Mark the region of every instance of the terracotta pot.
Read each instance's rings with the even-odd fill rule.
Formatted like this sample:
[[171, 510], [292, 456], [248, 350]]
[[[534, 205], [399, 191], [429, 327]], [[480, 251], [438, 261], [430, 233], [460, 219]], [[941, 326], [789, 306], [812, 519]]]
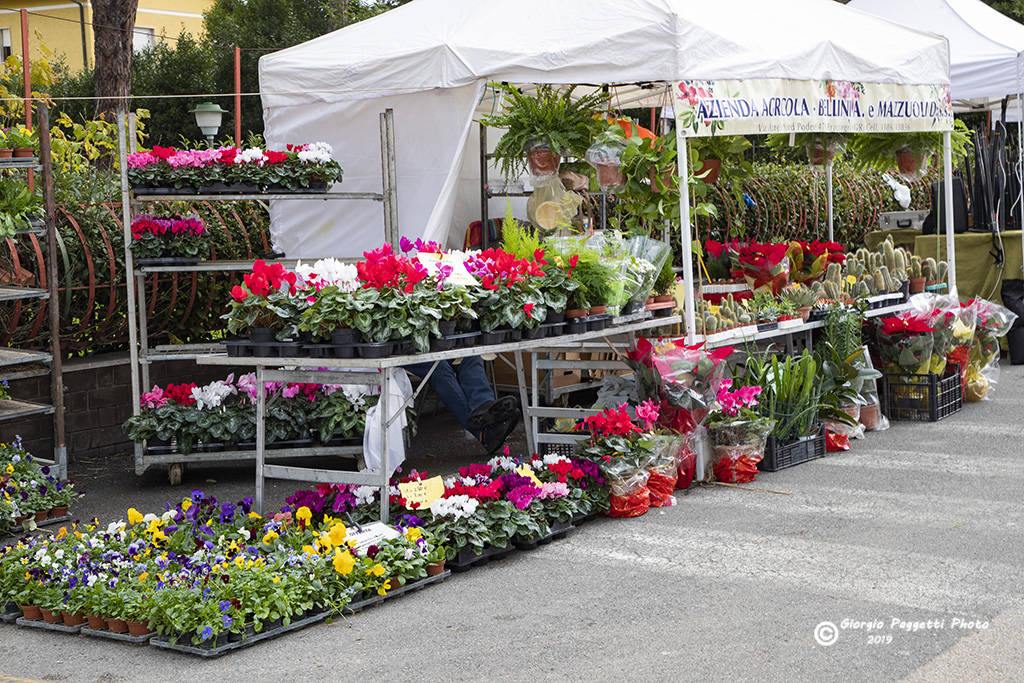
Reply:
[[606, 313], [607, 306], [603, 305], [599, 306], [592, 306], [589, 310], [589, 315], [598, 315]]
[[598, 185], [603, 188], [618, 187], [625, 185], [625, 179], [624, 175], [621, 171], [621, 164], [595, 164]]
[[77, 626], [85, 623], [85, 619], [81, 613], [71, 613], [67, 611], [62, 611], [61, 614], [64, 625], [69, 626]]
[[658, 295], [654, 297], [655, 303], [666, 303], [675, 300], [673, 295]]
[[904, 174], [912, 174], [916, 173], [918, 169], [919, 159], [917, 155], [908, 150], [905, 150], [896, 152], [896, 160], [899, 173]]
[[21, 525], [32, 516], [28, 515], [21, 515], [15, 518], [15, 524], [17, 525]]
[[125, 620], [116, 618], [107, 618], [106, 620], [108, 628], [111, 632], [118, 633], [126, 633], [128, 628]]
[[149, 629], [148, 622], [134, 621], [127, 621], [127, 627], [131, 636], [141, 636], [153, 632], [153, 629]]
[[[677, 166], [673, 165], [672, 169], [664, 171], [661, 177], [661, 182], [664, 187], [672, 187], [672, 179], [676, 174], [677, 170]], [[653, 193], [660, 193], [661, 190], [656, 182], [656, 175], [653, 166], [649, 170], [649, 177], [651, 185], [651, 189]]]
[[[701, 165], [696, 174], [703, 182], [710, 184], [717, 183], [720, 173], [722, 161], [718, 159], [699, 160]], [[705, 173], [706, 171], [706, 175], [701, 175]]]
[[35, 605], [19, 605], [25, 619], [30, 620], [38, 620], [42, 618], [41, 611], [39, 607]]
[[877, 403], [868, 405], [861, 406], [859, 418], [859, 422], [864, 426], [866, 430], [871, 431], [877, 428], [879, 420], [879, 407]]
[[30, 147], [26, 147], [22, 148], [21, 147], [13, 149], [13, 157], [18, 158], [29, 158], [34, 156], [35, 152], [34, 148]]
[[48, 518], [49, 512], [48, 510], [42, 510], [34, 513], [34, 518], [37, 523], [44, 521]]
[[0, 148], [0, 158], [11, 158], [13, 155], [13, 148]]
[[824, 166], [828, 162], [832, 161], [834, 155], [834, 151], [826, 148], [819, 144], [815, 144], [814, 147], [809, 149], [809, 161], [812, 166]]
[[926, 284], [924, 277], [913, 277], [909, 279], [909, 293], [919, 293], [924, 291]]
[[437, 563], [427, 565], [426, 570], [428, 576], [435, 576], [443, 573], [445, 569], [445, 561], [443, 560]]
[[586, 309], [569, 309], [565, 311], [565, 315], [567, 319], [584, 317], [588, 314]]
[[655, 297], [648, 297], [645, 302], [646, 305], [650, 305], [655, 303]]
[[544, 147], [538, 147], [529, 151], [527, 157], [531, 174], [537, 176], [557, 175], [561, 159], [560, 155], [554, 153], [551, 149]]
[[390, 582], [392, 590], [396, 588], [404, 586], [406, 583], [406, 579], [403, 577], [391, 577]]
[[861, 406], [858, 404], [851, 404], [847, 405], [840, 405], [838, 409], [845, 413], [851, 418], [856, 421], [859, 420], [861, 410]]
[[49, 610], [44, 608], [40, 608], [40, 610], [43, 620], [48, 623], [60, 623], [62, 620], [61, 614], [59, 611]]
[[68, 511], [68, 506], [56, 506], [50, 509], [50, 517], [59, 517], [67, 515]]
[[799, 314], [803, 321], [807, 321], [811, 312], [812, 308], [811, 306], [802, 306], [797, 308]]
[[107, 624], [106, 619], [100, 616], [92, 615], [86, 615], [86, 620], [88, 624], [88, 628], [95, 630], [107, 630]]

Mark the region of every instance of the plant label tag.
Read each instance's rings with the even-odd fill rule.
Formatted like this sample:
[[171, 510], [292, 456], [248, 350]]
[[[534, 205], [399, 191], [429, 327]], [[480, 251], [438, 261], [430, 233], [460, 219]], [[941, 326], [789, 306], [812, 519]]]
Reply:
[[356, 541], [356, 548], [360, 550], [364, 550], [370, 546], [378, 543], [382, 540], [388, 540], [398, 538], [401, 534], [399, 531], [381, 522], [375, 522], [363, 525], [361, 530], [357, 530], [351, 527], [348, 528], [347, 538]]
[[542, 482], [537, 478], [535, 474], [529, 466], [525, 464], [521, 464], [519, 468], [515, 472], [521, 476], [529, 478], [537, 487], [542, 487]]
[[450, 254], [418, 253], [416, 258], [431, 275], [435, 275], [440, 265], [446, 266], [451, 269], [447, 277], [447, 281], [454, 285], [461, 286], [475, 286], [479, 284], [475, 277], [470, 274], [466, 268], [462, 259]]
[[400, 492], [406, 503], [406, 508], [412, 510], [423, 510], [429, 508], [430, 504], [444, 495], [444, 485], [441, 476], [436, 476], [429, 479], [398, 484]]
[[857, 281], [856, 277], [852, 275], [848, 275], [846, 278], [847, 283], [851, 285], [855, 285]]

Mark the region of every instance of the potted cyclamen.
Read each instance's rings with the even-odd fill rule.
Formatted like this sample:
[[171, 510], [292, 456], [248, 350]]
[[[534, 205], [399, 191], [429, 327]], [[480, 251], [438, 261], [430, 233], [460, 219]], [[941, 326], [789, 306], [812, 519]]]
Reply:
[[[235, 285], [231, 291], [232, 300], [228, 312], [221, 317], [227, 322], [228, 331], [232, 334], [239, 335], [248, 331], [250, 341], [254, 344], [262, 344], [273, 343], [283, 328], [284, 320], [289, 314], [283, 307], [287, 302], [296, 281], [295, 274], [286, 270], [280, 263], [268, 264], [258, 259], [254, 264], [252, 272], [243, 276], [243, 285]], [[260, 355], [258, 349], [256, 355]]]
[[132, 238], [131, 249], [137, 265], [193, 265], [209, 253], [209, 245], [204, 224], [197, 215], [174, 217], [158, 217], [150, 215], [139, 215], [134, 218], [131, 225]]
[[717, 390], [715, 409], [707, 417], [706, 424], [713, 448], [713, 469], [716, 480], [728, 483], [743, 483], [753, 481], [757, 473], [757, 463], [763, 459], [768, 437], [774, 425], [774, 421], [760, 416], [751, 409], [762, 389], [757, 386], [745, 386], [732, 391], [730, 380], [722, 380]]

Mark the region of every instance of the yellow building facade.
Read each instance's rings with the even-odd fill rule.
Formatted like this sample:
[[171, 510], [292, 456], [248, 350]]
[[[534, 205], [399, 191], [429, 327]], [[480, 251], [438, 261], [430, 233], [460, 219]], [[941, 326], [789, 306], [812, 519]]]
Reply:
[[[94, 62], [93, 48], [94, 32], [92, 26], [92, 2], [72, 0], [68, 2], [60, 0], [22, 0], [18, 2], [0, 2], [0, 55], [4, 58], [11, 54], [21, 55], [22, 41], [20, 9], [28, 10], [28, 32], [30, 60], [43, 56], [43, 47], [64, 60], [72, 71], [79, 71], [84, 65], [92, 67]], [[164, 38], [176, 39], [183, 29], [196, 37], [203, 33], [203, 13], [213, 4], [213, 0], [139, 0], [133, 42], [137, 51]]]

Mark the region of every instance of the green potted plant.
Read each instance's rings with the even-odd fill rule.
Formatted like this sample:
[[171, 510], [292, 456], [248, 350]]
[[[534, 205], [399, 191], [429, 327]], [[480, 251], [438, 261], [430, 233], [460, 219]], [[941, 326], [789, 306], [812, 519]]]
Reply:
[[751, 143], [743, 136], [711, 136], [691, 139], [691, 147], [697, 154], [700, 165], [695, 172], [696, 177], [709, 184], [714, 184], [718, 182], [723, 165], [727, 166], [733, 163], [742, 164], [745, 151], [751, 147]]
[[603, 129], [603, 122], [594, 116], [605, 107], [608, 95], [600, 91], [577, 98], [573, 97], [575, 87], [560, 90], [550, 85], [540, 85], [532, 96], [511, 85], [502, 85], [497, 88], [505, 96], [505, 104], [501, 114], [483, 117], [483, 123], [490, 127], [508, 129], [494, 149], [494, 154], [506, 179], [511, 181], [528, 168], [533, 175], [557, 175], [561, 156], [568, 154], [582, 158], [596, 133]]
[[26, 158], [35, 156], [35, 147], [37, 143], [37, 137], [33, 132], [24, 126], [18, 125], [7, 130], [5, 145], [11, 147], [15, 158]]
[[791, 149], [801, 149], [806, 152], [808, 163], [813, 167], [823, 167], [841, 156], [847, 143], [847, 136], [839, 133], [796, 133], [794, 134], [778, 134], [768, 135], [766, 139], [768, 147], [781, 156], [786, 157]]
[[7, 130], [0, 130], [0, 159], [11, 158], [13, 155], [13, 149], [7, 139]]
[[597, 135], [586, 153], [586, 160], [594, 167], [598, 186], [605, 192], [616, 192], [625, 185], [625, 177], [622, 171], [622, 155], [627, 146], [627, 142], [622, 127], [617, 123], [613, 122], [606, 130]]
[[[851, 136], [849, 147], [854, 154], [853, 159], [855, 167], [863, 170], [870, 169], [889, 171], [895, 166], [901, 175], [913, 175], [925, 172], [928, 158], [943, 148], [943, 132], [914, 132], [912, 133], [865, 133]], [[954, 166], [967, 156], [972, 140], [972, 133], [961, 119], [956, 119], [951, 137], [952, 156]]]

